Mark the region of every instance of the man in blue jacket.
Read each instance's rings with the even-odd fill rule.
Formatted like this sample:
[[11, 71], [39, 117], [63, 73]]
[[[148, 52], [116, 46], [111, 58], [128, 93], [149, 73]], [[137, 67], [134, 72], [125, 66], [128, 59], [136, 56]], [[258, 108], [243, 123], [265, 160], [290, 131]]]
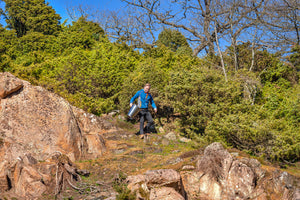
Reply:
[[139, 115], [140, 117], [140, 138], [143, 139], [144, 137], [144, 125], [145, 117], [148, 122], [145, 129], [146, 131], [146, 136], [150, 131], [149, 127], [150, 128], [154, 123], [151, 114], [148, 109], [148, 105], [150, 101], [151, 105], [154, 109], [155, 113], [157, 113], [157, 108], [152, 97], [150, 93], [149, 93], [151, 86], [149, 83], [146, 83], [143, 89], [140, 90], [131, 98], [130, 103], [130, 107], [132, 107], [134, 100], [138, 98], [138, 106], [140, 109]]

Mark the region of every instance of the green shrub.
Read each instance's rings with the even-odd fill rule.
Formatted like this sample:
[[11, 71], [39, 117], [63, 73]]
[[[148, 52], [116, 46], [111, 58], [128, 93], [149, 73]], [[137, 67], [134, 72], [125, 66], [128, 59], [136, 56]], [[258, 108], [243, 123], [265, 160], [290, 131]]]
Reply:
[[188, 136], [193, 138], [204, 135], [208, 121], [211, 120], [216, 113], [221, 112], [226, 113], [232, 104], [239, 103], [242, 99], [242, 93], [240, 85], [233, 82], [225, 83], [223, 75], [217, 71], [205, 68], [195, 68], [190, 70], [179, 69], [171, 73], [170, 81], [166, 89], [166, 100], [169, 100], [170, 104], [174, 106], [176, 112], [181, 114], [180, 124], [182, 129]]
[[[130, 49], [123, 49], [123, 48], [108, 42], [102, 42], [96, 46], [98, 47], [90, 51], [78, 49], [73, 49], [68, 55], [56, 60], [57, 61], [56, 66], [51, 73], [51, 77], [55, 79], [52, 88], [66, 98], [73, 104], [95, 114], [105, 113], [117, 108], [119, 103], [119, 94], [122, 88], [123, 81], [126, 77], [135, 67], [136, 60], [138, 59], [138, 54]], [[47, 85], [48, 75], [44, 75], [43, 83]]]
[[282, 87], [287, 88], [291, 86], [293, 84], [297, 84], [298, 82], [299, 77], [298, 77], [296, 69], [294, 67], [280, 63], [277, 64], [268, 68], [260, 74], [261, 78], [263, 84], [267, 84], [269, 83], [278, 85], [278, 87]]

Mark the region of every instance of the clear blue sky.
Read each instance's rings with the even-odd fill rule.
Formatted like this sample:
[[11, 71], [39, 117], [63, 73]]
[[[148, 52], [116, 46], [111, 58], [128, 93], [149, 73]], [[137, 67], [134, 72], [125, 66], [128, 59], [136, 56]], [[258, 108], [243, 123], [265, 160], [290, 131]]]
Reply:
[[62, 18], [62, 23], [65, 19], [69, 18], [66, 9], [68, 8], [76, 6], [81, 5], [85, 7], [86, 6], [94, 10], [117, 10], [121, 9], [126, 5], [120, 0], [97, 0], [99, 1], [93, 0], [47, 0], [45, 1], [50, 3], [48, 4], [53, 7], [56, 11]]
[[[49, 5], [53, 7], [57, 14], [59, 14], [62, 18], [61, 22], [62, 22], [69, 17], [67, 13], [67, 8], [73, 7], [79, 5], [86, 6], [94, 10], [118, 10], [124, 8], [125, 4], [120, 0], [97, 0], [99, 1], [93, 0], [46, 0], [44, 1], [49, 3]], [[0, 3], [0, 7], [4, 9], [4, 4], [1, 0]], [[3, 19], [1, 17], [0, 22], [0, 23], [4, 25], [5, 23]]]

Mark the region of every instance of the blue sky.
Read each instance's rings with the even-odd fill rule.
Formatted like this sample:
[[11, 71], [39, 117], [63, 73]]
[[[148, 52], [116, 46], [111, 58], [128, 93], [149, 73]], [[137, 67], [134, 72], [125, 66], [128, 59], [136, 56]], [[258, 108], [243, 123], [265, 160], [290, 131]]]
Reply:
[[[117, 10], [121, 9], [126, 5], [120, 0], [97, 0], [99, 1], [93, 0], [48, 0], [44, 0], [49, 3], [49, 5], [53, 7], [57, 14], [59, 14], [62, 18], [61, 22], [65, 21], [64, 20], [69, 18], [68, 14], [67, 13], [67, 8], [73, 7], [79, 5], [86, 6], [93, 9], [94, 10]], [[0, 3], [0, 7], [4, 9], [4, 4], [1, 0]], [[0, 22], [0, 23], [4, 25], [4, 21], [1, 17]]]
[[47, 0], [45, 1], [50, 3], [48, 4], [53, 7], [56, 11], [62, 18], [62, 23], [65, 19], [69, 18], [66, 9], [68, 8], [80, 5], [85, 6], [86, 6], [95, 10], [118, 10], [123, 8], [125, 4], [119, 0], [97, 0], [99, 1], [93, 0]]

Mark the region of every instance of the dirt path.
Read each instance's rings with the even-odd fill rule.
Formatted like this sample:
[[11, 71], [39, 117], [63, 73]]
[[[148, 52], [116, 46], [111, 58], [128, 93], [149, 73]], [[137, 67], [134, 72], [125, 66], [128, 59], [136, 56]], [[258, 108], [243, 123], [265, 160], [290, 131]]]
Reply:
[[84, 169], [90, 171], [90, 177], [83, 177], [83, 183], [79, 184], [78, 187], [86, 187], [86, 191], [77, 191], [72, 189], [68, 189], [60, 195], [60, 199], [103, 199], [113, 197], [117, 194], [113, 188], [113, 182], [121, 174], [128, 176], [128, 175], [141, 174], [149, 170], [166, 168], [179, 169], [184, 165], [193, 165], [193, 162], [200, 152], [196, 150], [190, 144], [181, 142], [177, 139], [173, 141], [166, 139], [162, 133], [154, 133], [149, 136], [148, 140], [141, 139], [136, 133], [138, 129], [138, 124], [133, 124], [118, 120], [113, 122], [118, 126], [123, 128], [116, 132], [102, 135], [105, 138], [107, 150], [100, 158], [93, 160], [83, 160], [75, 163], [80, 169]]

